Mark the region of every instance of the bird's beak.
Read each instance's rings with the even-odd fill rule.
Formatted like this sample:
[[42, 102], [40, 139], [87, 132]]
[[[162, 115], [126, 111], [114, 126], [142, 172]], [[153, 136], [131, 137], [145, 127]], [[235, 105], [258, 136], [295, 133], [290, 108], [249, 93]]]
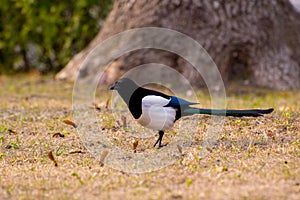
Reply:
[[109, 89], [112, 90], [117, 89], [115, 88], [116, 84], [114, 84], [110, 86]]

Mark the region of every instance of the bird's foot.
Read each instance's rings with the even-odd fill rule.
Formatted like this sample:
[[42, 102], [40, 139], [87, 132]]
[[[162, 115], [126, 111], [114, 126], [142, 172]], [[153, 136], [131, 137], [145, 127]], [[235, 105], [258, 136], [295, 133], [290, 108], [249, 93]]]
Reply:
[[168, 145], [168, 143], [164, 144], [162, 144], [158, 146], [158, 150], [159, 149]]
[[154, 148], [158, 143], [158, 149], [164, 146], [166, 146], [161, 144], [162, 142], [162, 140], [164, 133], [163, 131], [159, 131], [159, 136], [157, 140], [154, 145]]
[[155, 147], [158, 143], [158, 150], [161, 146], [162, 147], [160, 138], [158, 138], [153, 147]]

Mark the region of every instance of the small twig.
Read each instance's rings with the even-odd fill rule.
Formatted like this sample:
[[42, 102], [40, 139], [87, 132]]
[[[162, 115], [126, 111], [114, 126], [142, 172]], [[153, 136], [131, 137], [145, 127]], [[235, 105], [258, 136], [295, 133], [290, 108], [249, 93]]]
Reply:
[[83, 153], [86, 153], [80, 150], [73, 150], [75, 151], [70, 151], [69, 154]]

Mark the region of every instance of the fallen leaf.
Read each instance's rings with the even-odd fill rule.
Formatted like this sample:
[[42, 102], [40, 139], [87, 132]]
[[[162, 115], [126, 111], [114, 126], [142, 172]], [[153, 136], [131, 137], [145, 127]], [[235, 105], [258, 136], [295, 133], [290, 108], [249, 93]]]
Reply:
[[63, 137], [61, 138], [65, 137], [65, 135], [59, 132], [55, 133], [54, 133], [52, 137]]
[[133, 147], [134, 153], [136, 153], [136, 149], [138, 145], [138, 140], [135, 140], [133, 143]]
[[49, 159], [53, 161], [56, 167], [58, 166], [57, 162], [54, 157], [52, 152], [51, 150], [48, 154]]
[[77, 124], [76, 126], [75, 122], [71, 121], [73, 120], [66, 119], [62, 121], [65, 122], [63, 123], [73, 126], [75, 128], [77, 128]]

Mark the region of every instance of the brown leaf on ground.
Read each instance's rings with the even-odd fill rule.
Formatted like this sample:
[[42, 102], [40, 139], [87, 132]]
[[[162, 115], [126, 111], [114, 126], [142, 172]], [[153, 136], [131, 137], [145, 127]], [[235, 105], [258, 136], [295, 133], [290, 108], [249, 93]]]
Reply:
[[62, 121], [66, 124], [73, 126], [75, 128], [77, 128], [77, 125], [75, 124], [76, 123], [69, 119], [65, 119]]
[[53, 161], [56, 167], [58, 166], [58, 164], [53, 155], [52, 151], [51, 150], [48, 154], [49, 159]]
[[57, 132], [53, 134], [52, 137], [63, 137], [61, 138], [65, 137], [65, 135], [59, 132]]
[[136, 153], [136, 149], [138, 145], [138, 140], [135, 140], [133, 143], [133, 147], [134, 153]]

